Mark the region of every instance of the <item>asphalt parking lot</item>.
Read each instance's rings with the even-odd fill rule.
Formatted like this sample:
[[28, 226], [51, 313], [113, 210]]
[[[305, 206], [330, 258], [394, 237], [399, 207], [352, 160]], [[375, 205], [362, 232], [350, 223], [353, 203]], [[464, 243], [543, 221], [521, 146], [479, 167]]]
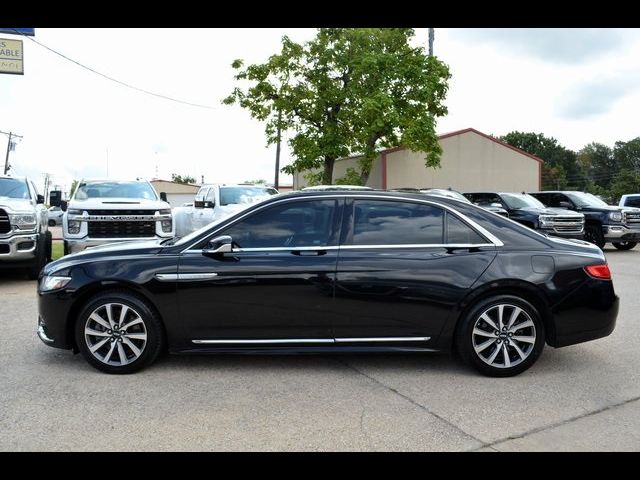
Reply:
[[344, 450], [497, 451], [530, 450], [570, 451], [575, 450], [640, 450], [640, 287], [640, 247], [624, 253], [607, 247], [606, 251], [621, 304], [616, 330], [607, 338], [561, 349], [546, 348], [538, 362], [521, 376], [505, 379], [484, 378], [447, 355], [359, 356], [256, 356], [167, 357], [140, 373], [128, 376], [109, 376], [92, 369], [81, 356], [47, 347], [35, 336], [36, 306], [35, 282], [19, 276], [0, 272], [0, 332], [0, 451], [71, 450], [110, 451], [139, 450]]

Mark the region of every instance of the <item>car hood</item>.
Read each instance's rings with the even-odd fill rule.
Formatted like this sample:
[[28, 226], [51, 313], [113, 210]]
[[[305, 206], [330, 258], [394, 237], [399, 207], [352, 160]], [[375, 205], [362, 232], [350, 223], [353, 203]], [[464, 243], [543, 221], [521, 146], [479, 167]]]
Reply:
[[575, 212], [571, 210], [556, 208], [546, 208], [528, 207], [525, 207], [518, 210], [520, 210], [532, 213], [532, 214], [547, 215], [558, 215], [572, 217], [582, 217], [583, 214]]
[[81, 200], [74, 199], [69, 203], [68, 208], [73, 209], [85, 210], [89, 209], [112, 210], [118, 210], [139, 209], [150, 210], [171, 209], [170, 205], [166, 202], [159, 200], [138, 199], [126, 198], [91, 198], [93, 199]]
[[0, 196], [0, 208], [14, 212], [33, 212], [34, 208], [30, 200], [26, 199], [19, 199]]
[[587, 207], [579, 207], [580, 212], [581, 211], [598, 212], [615, 212], [613, 211], [619, 212], [623, 210], [623, 207], [615, 206], [589, 206]]
[[43, 271], [45, 275], [60, 271], [68, 267], [90, 261], [114, 259], [129, 256], [153, 255], [157, 253], [162, 249], [161, 240], [145, 240], [110, 243], [88, 248], [79, 252], [67, 255], [53, 262], [46, 265]]

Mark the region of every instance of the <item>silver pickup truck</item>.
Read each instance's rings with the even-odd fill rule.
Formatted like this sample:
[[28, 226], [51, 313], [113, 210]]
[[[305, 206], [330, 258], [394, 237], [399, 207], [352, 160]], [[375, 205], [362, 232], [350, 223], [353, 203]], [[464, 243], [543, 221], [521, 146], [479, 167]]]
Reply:
[[0, 179], [0, 269], [25, 269], [31, 279], [37, 279], [39, 273], [42, 268], [51, 258], [51, 235], [48, 229], [48, 219], [47, 210], [44, 206], [44, 197], [38, 194], [33, 181], [27, 178], [2, 175]]
[[159, 196], [149, 181], [137, 180], [99, 180], [83, 180], [78, 185], [63, 217], [64, 254], [79, 252], [88, 247], [109, 243], [128, 241], [171, 238], [175, 235], [170, 205]]

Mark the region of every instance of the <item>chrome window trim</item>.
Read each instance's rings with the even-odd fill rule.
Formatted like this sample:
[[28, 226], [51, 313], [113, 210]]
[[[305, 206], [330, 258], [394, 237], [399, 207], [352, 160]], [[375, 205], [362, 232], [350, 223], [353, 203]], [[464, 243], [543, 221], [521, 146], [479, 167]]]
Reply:
[[[254, 210], [245, 213], [239, 217], [232, 223], [226, 224], [202, 237], [196, 240], [180, 252], [180, 254], [195, 252], [202, 253], [201, 250], [193, 250], [191, 247], [200, 242], [207, 237], [211, 238], [219, 232], [226, 228], [236, 224], [248, 216], [266, 208], [283, 203], [305, 200], [320, 200], [352, 198], [356, 199], [379, 200], [397, 200], [412, 203], [419, 203], [439, 207], [463, 220], [469, 226], [488, 240], [491, 246], [500, 247], [505, 246], [502, 241], [483, 227], [462, 213], [451, 207], [432, 200], [408, 198], [399, 196], [375, 195], [370, 193], [358, 195], [339, 194], [333, 195], [319, 195], [289, 198], [283, 198], [260, 206]], [[316, 249], [342, 248], [351, 247], [355, 247], [352, 245], [346, 245], [342, 246], [324, 246], [312, 247]], [[287, 250], [296, 250], [296, 248], [280, 247], [268, 247], [271, 248], [283, 248]], [[391, 245], [387, 248], [401, 248], [403, 245]], [[373, 246], [365, 246], [370, 249]], [[483, 246], [487, 244], [481, 244], [478, 246]], [[260, 251], [265, 251], [265, 249], [260, 249]]]
[[[339, 246], [317, 247], [274, 247], [252, 248], [234, 248], [232, 253], [263, 252], [281, 252], [304, 251], [325, 251], [348, 250], [373, 249], [409, 249], [432, 248], [458, 248], [462, 249], [467, 248], [494, 247], [496, 246], [490, 243], [476, 244], [468, 244], [453, 243], [449, 244], [403, 244], [381, 245], [349, 245]], [[202, 254], [202, 250], [188, 250], [182, 253], [189, 254]]]
[[338, 343], [354, 343], [358, 342], [362, 343], [375, 342], [418, 342], [429, 341], [432, 337], [355, 337], [353, 338], [334, 338], [312, 339], [214, 339], [210, 340], [206, 339], [194, 339], [191, 343], [198, 344], [280, 344], [303, 343], [321, 343], [325, 344], [329, 343], [333, 344]]

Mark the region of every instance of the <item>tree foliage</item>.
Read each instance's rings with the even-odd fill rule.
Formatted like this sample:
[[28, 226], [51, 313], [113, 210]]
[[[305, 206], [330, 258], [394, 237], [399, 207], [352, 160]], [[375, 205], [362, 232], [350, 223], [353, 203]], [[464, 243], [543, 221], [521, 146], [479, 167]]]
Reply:
[[614, 148], [595, 142], [589, 143], [576, 153], [559, 144], [557, 140], [539, 133], [513, 131], [499, 138], [505, 142], [542, 158], [545, 162], [543, 166], [543, 189], [570, 189], [587, 191], [604, 197], [615, 204], [624, 193], [640, 193], [640, 137], [625, 142], [621, 141], [615, 142]]
[[186, 175], [181, 175], [173, 173], [171, 176], [173, 182], [188, 184], [194, 184], [196, 183], [196, 179], [194, 177]]
[[322, 183], [331, 184], [335, 160], [354, 154], [363, 154], [358, 173], [361, 182], [365, 184], [378, 148], [402, 145], [414, 151], [426, 151], [425, 164], [430, 167], [438, 166], [441, 152], [436, 133], [436, 119], [446, 114], [447, 110], [443, 103], [448, 89], [449, 68], [435, 57], [426, 56], [423, 48], [409, 45], [415, 31], [404, 28], [321, 28], [311, 41], [301, 44], [283, 36], [281, 52], [274, 54], [264, 63], [245, 66], [241, 60], [234, 61], [231, 66], [237, 70], [235, 81], [249, 84], [245, 88], [237, 87], [222, 103], [239, 105], [248, 110], [253, 118], [265, 122], [267, 144], [276, 143], [279, 129], [292, 131], [289, 142], [295, 161], [282, 169], [285, 173], [321, 169]]

